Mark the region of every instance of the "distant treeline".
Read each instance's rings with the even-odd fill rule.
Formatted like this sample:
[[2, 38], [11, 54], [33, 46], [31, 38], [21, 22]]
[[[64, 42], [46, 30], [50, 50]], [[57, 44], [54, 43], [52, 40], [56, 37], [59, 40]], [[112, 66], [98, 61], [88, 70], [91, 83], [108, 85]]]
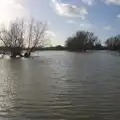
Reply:
[[[45, 51], [43, 50], [47, 51], [46, 50], [48, 51], [53, 50], [57, 51], [68, 50], [66, 47], [59, 45], [55, 46], [47, 47], [38, 47], [34, 48], [33, 52], [36, 51]], [[4, 53], [9, 54], [9, 49], [7, 47], [1, 46], [0, 49], [0, 53], [4, 54], [6, 54]], [[96, 46], [94, 46], [94, 50], [105, 50], [108, 49], [100, 44], [96, 44]], [[26, 50], [26, 48], [23, 49]], [[72, 50], [71, 49], [71, 51], [72, 51]]]
[[[15, 57], [18, 55], [21, 57], [29, 57], [31, 52], [33, 52], [37, 50], [59, 50], [78, 51], [84, 51], [84, 52], [88, 50], [111, 50], [120, 51], [120, 35], [108, 38], [105, 42], [105, 46], [102, 45], [100, 40], [93, 32], [83, 31], [77, 31], [76, 33], [69, 37], [67, 39], [64, 46], [59, 45], [55, 46], [45, 47], [44, 45], [46, 41], [45, 37], [44, 39], [45, 34], [45, 30], [46, 24], [43, 24], [32, 21], [31, 22], [28, 26], [29, 29], [24, 29], [29, 31], [28, 32], [27, 41], [26, 40], [24, 37], [24, 32], [23, 28], [24, 24], [24, 21], [16, 21], [12, 23], [11, 22], [11, 27], [7, 30], [8, 29], [4, 28], [0, 31], [0, 39], [4, 44], [4, 46], [1, 46], [0, 49], [0, 53], [5, 54], [9, 54], [13, 57]], [[27, 42], [27, 47], [25, 47], [24, 43], [25, 43]], [[39, 28], [38, 26], [39, 24]], [[41, 28], [43, 29], [40, 29]]]
[[[47, 47], [39, 47], [39, 46], [34, 48], [33, 52], [34, 51], [45, 50], [65, 50], [67, 49], [63, 46], [59, 45], [55, 46]], [[9, 54], [9, 50], [8, 47], [2, 46], [0, 46], [0, 49], [1, 53], [8, 52]], [[26, 50], [28, 48], [23, 48], [23, 50]]]
[[67, 49], [63, 46], [59, 45], [55, 46], [45, 47], [38, 47], [34, 49], [36, 50], [65, 50]]
[[109, 38], [105, 41], [105, 45], [103, 46], [97, 36], [95, 36], [93, 32], [83, 31], [77, 31], [76, 33], [67, 39], [65, 43], [65, 47], [67, 50], [74, 51], [79, 51], [94, 50], [109, 50], [120, 51], [120, 35], [117, 35]]
[[116, 36], [111, 37], [107, 39], [105, 43], [106, 43], [107, 49], [116, 51], [120, 51], [120, 35], [116, 35]]

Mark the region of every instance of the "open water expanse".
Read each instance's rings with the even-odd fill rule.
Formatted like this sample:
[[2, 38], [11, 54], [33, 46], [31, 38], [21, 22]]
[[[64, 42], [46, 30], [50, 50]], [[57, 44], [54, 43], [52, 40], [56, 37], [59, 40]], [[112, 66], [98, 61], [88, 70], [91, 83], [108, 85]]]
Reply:
[[120, 120], [120, 56], [113, 52], [103, 51], [82, 53], [78, 53], [61, 51], [43, 51], [41, 52], [36, 52], [32, 58], [24, 59], [26, 58], [18, 59], [0, 59], [0, 120]]

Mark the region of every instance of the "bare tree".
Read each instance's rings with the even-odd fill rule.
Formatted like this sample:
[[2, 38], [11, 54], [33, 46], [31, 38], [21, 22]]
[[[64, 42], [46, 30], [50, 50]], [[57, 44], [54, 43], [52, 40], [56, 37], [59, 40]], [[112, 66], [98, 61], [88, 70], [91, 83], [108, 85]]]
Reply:
[[29, 25], [28, 23], [28, 26], [27, 30], [28, 28], [27, 37], [27, 50], [24, 55], [25, 57], [29, 57], [31, 53], [35, 48], [39, 46], [39, 47], [43, 47], [46, 41], [46, 25], [47, 27], [46, 23], [39, 22], [32, 19], [30, 23]]
[[[9, 28], [7, 28], [4, 26], [0, 31], [0, 40], [4, 43], [5, 47], [7, 47], [11, 55], [11, 57], [15, 57], [18, 56], [23, 57], [21, 56], [28, 57], [30, 56], [32, 51], [37, 47], [39, 46], [43, 47], [46, 40], [46, 25], [47, 27], [46, 23], [39, 22], [32, 19], [29, 25], [28, 21], [26, 25], [24, 20], [17, 20], [11, 23]], [[26, 51], [23, 56], [22, 54], [23, 50], [27, 50]]]
[[22, 20], [17, 20], [13, 22], [12, 22], [9, 28], [4, 28], [6, 27], [1, 28], [0, 33], [0, 40], [4, 43], [5, 47], [6, 47], [8, 48], [10, 53], [11, 53], [11, 57], [16, 57], [17, 55], [22, 56], [21, 52], [22, 52], [24, 40], [24, 21]]

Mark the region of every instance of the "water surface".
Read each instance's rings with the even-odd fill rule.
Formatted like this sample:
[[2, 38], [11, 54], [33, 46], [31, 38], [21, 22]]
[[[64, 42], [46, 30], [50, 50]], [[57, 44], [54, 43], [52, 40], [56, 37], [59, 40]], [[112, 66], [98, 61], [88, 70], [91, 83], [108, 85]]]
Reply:
[[114, 53], [103, 51], [98, 52], [76, 53], [62, 51], [62, 52], [56, 51], [58, 52], [52, 51], [45, 51], [43, 52], [39, 52], [35, 53], [34, 57], [29, 59], [17, 59], [13, 60], [9, 59], [0, 59], [0, 116], [0, 120], [119, 120], [120, 118], [120, 57]]

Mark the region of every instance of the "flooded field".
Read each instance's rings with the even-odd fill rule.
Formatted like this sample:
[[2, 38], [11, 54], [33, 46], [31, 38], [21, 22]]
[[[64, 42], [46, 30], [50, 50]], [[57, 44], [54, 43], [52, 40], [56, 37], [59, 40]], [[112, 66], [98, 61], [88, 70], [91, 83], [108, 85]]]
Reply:
[[61, 51], [44, 51], [35, 53], [33, 58], [25, 59], [0, 59], [0, 120], [119, 120], [120, 118], [120, 56], [116, 55], [116, 54], [104, 51], [93, 52], [81, 53], [76, 53]]

